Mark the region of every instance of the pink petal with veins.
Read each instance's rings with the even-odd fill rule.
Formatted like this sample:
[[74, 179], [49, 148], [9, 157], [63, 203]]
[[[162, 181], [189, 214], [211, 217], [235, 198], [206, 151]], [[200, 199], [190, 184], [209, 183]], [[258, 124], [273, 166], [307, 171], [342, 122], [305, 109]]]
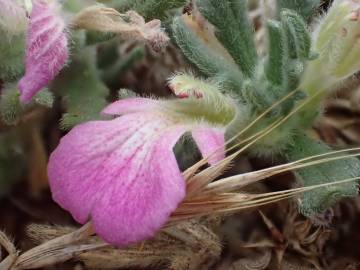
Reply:
[[152, 237], [166, 222], [170, 215], [185, 196], [185, 183], [176, 161], [173, 151], [173, 147], [180, 137], [188, 129], [183, 126], [175, 126], [168, 128], [172, 123], [170, 119], [157, 117], [150, 113], [145, 114], [135, 113], [120, 117], [110, 121], [98, 121], [90, 122], [77, 126], [61, 139], [60, 144], [50, 157], [48, 171], [53, 198], [60, 206], [69, 211], [78, 222], [84, 223], [91, 219], [96, 232], [106, 241], [118, 246], [125, 246]]
[[173, 148], [181, 136], [188, 131], [192, 131], [193, 136], [203, 155], [207, 156], [217, 150], [216, 155], [210, 156], [209, 161], [212, 165], [224, 157], [224, 130], [198, 122], [193, 118], [177, 112], [174, 101], [167, 106], [163, 106], [166, 101], [161, 101], [143, 98], [130, 98], [115, 102], [104, 109], [103, 114], [122, 115], [110, 121], [94, 121], [79, 125], [62, 138], [60, 143], [50, 157], [48, 168], [49, 181], [54, 200], [62, 207], [70, 212], [78, 222], [83, 223], [91, 220], [96, 233], [106, 241], [112, 244], [122, 247], [150, 238], [165, 225], [171, 214], [185, 197], [185, 182], [174, 155]]
[[157, 100], [146, 98], [129, 98], [125, 99], [116, 101], [109, 105], [104, 109], [103, 108], [102, 114], [113, 115], [120, 115], [128, 113], [132, 113], [145, 111], [158, 110], [160, 107], [159, 101]]
[[213, 165], [225, 158], [225, 142], [224, 135], [225, 131], [224, 129], [208, 128], [197, 128], [192, 131], [192, 136], [196, 143], [203, 157], [208, 158], [208, 162]]
[[[93, 212], [93, 224], [96, 232], [110, 242], [117, 244], [129, 244], [145, 240], [153, 236], [160, 229], [164, 226], [172, 213], [185, 196], [185, 181], [178, 167], [176, 159], [173, 152], [173, 147], [180, 137], [186, 130], [182, 126], [165, 132], [153, 142], [147, 153], [145, 153], [145, 149], [141, 149], [137, 155], [133, 159], [137, 166], [130, 162], [129, 167], [121, 174], [127, 181], [107, 189], [99, 201]], [[140, 164], [138, 156], [144, 156]]]

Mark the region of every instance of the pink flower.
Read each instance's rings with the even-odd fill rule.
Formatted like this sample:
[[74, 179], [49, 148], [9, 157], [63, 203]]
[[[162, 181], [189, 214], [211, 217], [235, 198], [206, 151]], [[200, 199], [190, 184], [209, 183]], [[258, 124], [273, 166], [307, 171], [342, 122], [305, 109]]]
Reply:
[[26, 63], [26, 70], [25, 75], [20, 81], [18, 85], [21, 93], [20, 100], [25, 103], [29, 102], [35, 94], [48, 84], [60, 71], [66, 63], [68, 58], [68, 44], [65, 29], [65, 23], [60, 15], [60, 6], [56, 1], [34, 0], [27, 33]]
[[[87, 122], [72, 129], [62, 140], [50, 157], [48, 171], [53, 198], [58, 204], [71, 213], [80, 224], [91, 220], [97, 234], [106, 241], [118, 246], [124, 246], [150, 238], [166, 223], [169, 217], [183, 199], [186, 193], [185, 182], [173, 152], [173, 147], [185, 132], [190, 131], [204, 157], [220, 149], [208, 160], [212, 164], [224, 158], [224, 135], [226, 123], [213, 121], [202, 114], [203, 103], [210, 105], [209, 100], [190, 96], [188, 99], [164, 100], [156, 100], [144, 98], [131, 98], [115, 102], [103, 110], [104, 114], [120, 116], [112, 120]], [[215, 111], [214, 106], [208, 106], [208, 110]], [[229, 104], [235, 114], [233, 103]], [[200, 113], [193, 108], [201, 108]], [[191, 107], [193, 111], [187, 111]]]

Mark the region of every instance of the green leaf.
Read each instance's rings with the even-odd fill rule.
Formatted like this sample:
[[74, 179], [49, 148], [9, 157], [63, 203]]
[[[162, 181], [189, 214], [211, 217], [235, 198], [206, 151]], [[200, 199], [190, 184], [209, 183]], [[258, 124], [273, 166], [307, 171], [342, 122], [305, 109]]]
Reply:
[[51, 92], [46, 88], [39, 92], [34, 96], [33, 101], [34, 102], [38, 104], [48, 108], [52, 108], [54, 101], [54, 96], [52, 92]]
[[243, 0], [224, 0], [220, 1], [216, 0], [197, 0], [196, 2], [200, 11], [208, 21], [212, 23], [216, 28], [216, 37], [219, 39], [238, 65], [245, 76], [251, 77], [253, 75], [258, 59], [255, 45], [253, 39], [253, 33], [252, 26], [247, 15], [247, 1]]
[[25, 43], [25, 36], [21, 34], [8, 38], [4, 32], [0, 31], [0, 35], [2, 39], [0, 43], [0, 79], [4, 80], [8, 82], [13, 81], [19, 78], [23, 74], [24, 70]]
[[[268, 38], [268, 55], [265, 61], [264, 74], [265, 72], [265, 81], [260, 72], [257, 78], [261, 83], [255, 88], [267, 90], [261, 94], [265, 97], [265, 106], [261, 109], [266, 109], [280, 99], [290, 92], [298, 88], [307, 62], [314, 56], [311, 52], [311, 39], [310, 34], [302, 17], [297, 14], [293, 11], [284, 9], [281, 15], [280, 22], [273, 20], [268, 20], [267, 24]], [[283, 115], [287, 114], [293, 107], [297, 99], [293, 97], [282, 103], [282, 105], [273, 111], [277, 116], [279, 112]]]
[[316, 10], [320, 5], [320, 0], [277, 0], [277, 8], [279, 16], [283, 8], [294, 10], [299, 14], [307, 21], [309, 20]]
[[107, 103], [106, 98], [108, 94], [108, 88], [104, 85], [99, 76], [95, 63], [95, 48], [86, 48], [78, 55], [74, 57], [69, 67], [63, 70], [61, 74], [56, 79], [53, 84], [53, 90], [62, 95], [65, 103], [66, 112], [61, 121], [61, 125], [64, 129], [68, 129], [80, 123], [87, 121], [101, 118], [100, 113]]
[[20, 95], [19, 91], [16, 86], [17, 85], [11, 84], [6, 84], [2, 91], [0, 103], [0, 112], [2, 120], [5, 124], [10, 125], [16, 125], [20, 119], [27, 109], [31, 108], [37, 105], [40, 105], [48, 108], [52, 108], [54, 100], [53, 94], [46, 88], [37, 93], [29, 104], [23, 105], [19, 99]]
[[283, 10], [281, 13], [281, 21], [283, 25], [286, 37], [288, 42], [288, 49], [290, 57], [294, 59], [298, 58], [299, 59], [310, 59], [312, 54], [311, 53], [311, 36], [307, 26], [304, 21], [299, 15], [294, 12], [290, 10]]
[[302, 17], [295, 12], [290, 10], [283, 10], [281, 14], [281, 22], [283, 29], [284, 40], [286, 41], [286, 48], [284, 57], [286, 61], [284, 68], [284, 72], [286, 76], [284, 83], [284, 94], [290, 92], [294, 90], [299, 86], [300, 80], [305, 69], [307, 61], [311, 60], [313, 57], [311, 50], [311, 38], [310, 33]]
[[[269, 99], [272, 103], [298, 87], [307, 62], [309, 60], [313, 57], [311, 50], [311, 37], [306, 25], [301, 16], [290, 10], [284, 10], [281, 14], [281, 22], [270, 20], [267, 22], [269, 45], [268, 52], [268, 57], [265, 64], [265, 71], [266, 77], [269, 83], [266, 87], [273, 96], [273, 99]], [[284, 106], [289, 108], [289, 104]], [[270, 106], [273, 104], [267, 104]]]
[[100, 32], [96, 31], [86, 31], [86, 45], [92, 45], [108, 41], [112, 39], [117, 35], [113, 33]]
[[271, 83], [275, 85], [281, 85], [284, 80], [284, 73], [285, 57], [284, 59], [285, 54], [286, 44], [284, 43], [283, 34], [282, 28], [280, 23], [276, 21], [270, 20], [267, 22], [268, 38], [269, 42], [268, 57], [265, 68], [266, 76]]
[[164, 20], [167, 16], [167, 12], [172, 9], [179, 8], [186, 4], [188, 0], [125, 0], [121, 1], [112, 1], [114, 7], [122, 12], [128, 11], [129, 9], [137, 11], [140, 14], [147, 20], [153, 19], [157, 19]]
[[0, 103], [0, 109], [2, 120], [5, 124], [9, 125], [13, 125], [17, 122], [21, 115], [24, 111], [24, 107], [21, 104], [19, 100], [20, 94], [18, 90], [15, 85], [11, 84], [7, 85], [4, 86], [2, 90], [1, 98]]
[[[360, 176], [360, 159], [353, 157], [342, 159], [321, 164], [298, 170], [296, 173], [297, 178], [305, 186], [309, 186], [334, 182]], [[317, 189], [303, 194], [300, 200], [300, 211], [307, 216], [313, 216], [317, 214], [320, 214], [344, 197], [355, 196], [358, 194], [358, 185], [356, 181], [346, 183], [333, 185]], [[316, 141], [302, 134], [297, 134], [293, 139], [293, 144], [289, 146], [286, 152], [286, 155], [289, 161], [293, 161], [312, 156], [326, 153], [331, 151], [331, 148], [319, 141]]]
[[225, 81], [221, 82], [225, 85], [232, 87], [232, 91], [240, 92], [242, 87], [242, 82], [243, 76], [238, 68], [234, 65], [208, 47], [187, 27], [180, 17], [178, 17], [173, 20], [172, 28], [175, 41], [189, 61], [196, 65], [203, 74], [209, 77], [217, 77], [221, 76]]

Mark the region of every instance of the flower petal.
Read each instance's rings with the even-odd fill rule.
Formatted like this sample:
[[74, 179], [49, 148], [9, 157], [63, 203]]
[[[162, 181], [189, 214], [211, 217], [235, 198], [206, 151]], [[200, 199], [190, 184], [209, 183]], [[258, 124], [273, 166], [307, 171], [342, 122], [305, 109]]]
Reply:
[[20, 100], [25, 103], [29, 102], [33, 96], [55, 78], [65, 64], [68, 58], [68, 44], [65, 32], [65, 24], [62, 18], [58, 15], [59, 11], [59, 7], [56, 1], [49, 3], [42, 0], [34, 0], [33, 7], [31, 14], [27, 34], [26, 65], [26, 70], [25, 75], [20, 81], [18, 85], [21, 93]]
[[50, 158], [48, 170], [53, 199], [65, 209], [71, 212], [74, 218], [81, 223], [85, 223], [90, 217], [96, 232], [105, 240], [118, 246], [123, 246], [149, 238], [166, 223], [169, 216], [185, 196], [185, 183], [176, 161], [172, 148], [182, 134], [186, 131], [185, 127], [174, 127], [165, 131], [170, 124], [168, 119], [160, 118], [150, 114], [133, 113], [110, 121], [98, 121], [90, 122], [77, 126], [64, 137]]
[[[152, 151], [144, 160], [142, 166], [136, 168], [136, 175], [128, 185], [120, 184], [114, 185], [105, 192], [93, 212], [93, 225], [96, 231], [104, 240], [117, 245], [122, 246], [141, 241], [154, 236], [155, 232], [165, 225], [171, 213], [174, 211], [185, 196], [185, 182], [181, 173], [178, 167], [176, 159], [173, 153], [173, 147], [185, 130], [184, 128], [178, 128], [164, 134], [155, 142]], [[128, 168], [135, 173], [133, 166]], [[134, 160], [129, 160], [130, 165]]]
[[192, 131], [192, 136], [198, 146], [200, 151], [205, 158], [209, 157], [209, 163], [213, 165], [214, 164], [225, 158], [225, 142], [224, 135], [225, 131], [223, 129], [209, 128], [198, 128]]
[[103, 109], [102, 114], [115, 115], [120, 115], [130, 113], [134, 113], [144, 111], [150, 111], [159, 108], [159, 101], [157, 100], [146, 98], [129, 98], [120, 100], [114, 102], [106, 107], [107, 108]]

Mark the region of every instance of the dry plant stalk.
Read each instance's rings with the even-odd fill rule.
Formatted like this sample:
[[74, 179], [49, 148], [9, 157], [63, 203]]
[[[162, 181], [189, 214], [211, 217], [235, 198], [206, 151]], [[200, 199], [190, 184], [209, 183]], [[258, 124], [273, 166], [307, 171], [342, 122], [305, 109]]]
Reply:
[[[321, 255], [324, 251], [324, 247], [331, 231], [325, 227], [319, 227], [315, 228], [309, 219], [304, 219], [299, 213], [295, 202], [290, 202], [277, 207], [279, 212], [275, 214], [268, 213], [268, 217], [260, 211], [260, 215], [268, 230], [269, 234], [260, 238], [254, 235], [241, 246], [249, 251], [266, 252], [270, 249], [272, 250], [271, 266], [275, 268], [284, 269], [302, 269], [315, 269], [322, 270]], [[279, 217], [281, 217], [281, 224], [275, 225], [274, 221]], [[306, 261], [306, 267], [304, 263]]]
[[[17, 258], [18, 254], [18, 253], [15, 247], [8, 237], [7, 238], [6, 234], [0, 231], [0, 249], [1, 247], [1, 246], [5, 249], [8, 254], [8, 255], [4, 260], [0, 261], [0, 269], [5, 269], [3, 270], [10, 269], [13, 264]], [[0, 259], [2, 259], [1, 256], [1, 249], [0, 252]]]
[[0, 263], [0, 270], [7, 270], [34, 269], [66, 261], [74, 257], [75, 254], [82, 251], [101, 247], [107, 244], [102, 243], [93, 243], [89, 242], [89, 236], [93, 234], [91, 224], [87, 224], [79, 229], [70, 233], [60, 236], [19, 255], [15, 248], [14, 248], [3, 234], [0, 240], [2, 245], [6, 248], [9, 253], [9, 257]]
[[[204, 222], [193, 221], [189, 222], [184, 222], [170, 228], [167, 228], [158, 233], [152, 241], [146, 241], [137, 245], [124, 250], [109, 246], [105, 244], [96, 236], [90, 236], [82, 240], [83, 245], [88, 247], [87, 251], [79, 249], [72, 253], [70, 251], [79, 247], [74, 242], [70, 245], [59, 248], [57, 255], [64, 254], [71, 255], [73, 259], [83, 262], [89, 269], [107, 269], [135, 267], [142, 267], [158, 265], [165, 265], [171, 269], [191, 269], [187, 267], [182, 268], [178, 265], [188, 262], [188, 265], [196, 266], [193, 269], [200, 269], [197, 267], [210, 263], [220, 255], [221, 249], [217, 235], [212, 232]], [[35, 225], [31, 225], [28, 229], [28, 233], [36, 242], [45, 242], [46, 249], [41, 249], [44, 255], [54, 248], [50, 244], [52, 238], [58, 239], [66, 235], [72, 235], [77, 232], [73, 228]], [[58, 260], [58, 256], [51, 255], [53, 260]], [[30, 249], [29, 254], [34, 253]], [[24, 264], [22, 269], [26, 269]], [[44, 264], [48, 261], [43, 260]], [[104, 246], [99, 248], [102, 244]]]

